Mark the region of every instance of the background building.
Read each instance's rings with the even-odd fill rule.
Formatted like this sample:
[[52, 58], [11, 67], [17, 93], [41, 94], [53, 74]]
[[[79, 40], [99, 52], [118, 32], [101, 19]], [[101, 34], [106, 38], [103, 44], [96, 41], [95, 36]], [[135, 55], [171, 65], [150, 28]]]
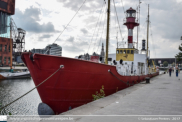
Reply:
[[[54, 43], [52, 44], [51, 44], [47, 46], [43, 49], [37, 49], [33, 48], [33, 49], [29, 51], [33, 53], [45, 54], [58, 56], [62, 56], [62, 47]], [[21, 55], [15, 57], [15, 61], [18, 63], [23, 63], [23, 61], [21, 59]]]
[[14, 15], [15, 9], [15, 0], [0, 0], [0, 65], [3, 66], [11, 66], [12, 64], [11, 65], [12, 59], [12, 44], [13, 40], [11, 39], [10, 38], [10, 30], [11, 20], [10, 16], [13, 15]]
[[50, 55], [61, 56], [62, 56], [62, 47], [54, 43], [49, 45], [48, 45], [43, 49], [35, 49], [35, 48], [30, 51], [33, 53], [46, 54]]
[[47, 51], [44, 49], [36, 49], [34, 48], [30, 51], [33, 53], [36, 53], [43, 54]]
[[[52, 55], [58, 56], [62, 56], [62, 47], [54, 43], [52, 44], [51, 44], [47, 46], [46, 47], [45, 49], [47, 52], [47, 54]], [[49, 50], [49, 48], [50, 48], [50, 49]], [[47, 51], [47, 50], [48, 50], [49, 51]]]
[[90, 55], [87, 53], [83, 55], [76, 56], [75, 58], [83, 60], [89, 60], [87, 61], [93, 60], [91, 58], [95, 56], [98, 56], [99, 57], [99, 61], [102, 63], [104, 63], [104, 58], [105, 60], [104, 55], [105, 57], [104, 46], [102, 42], [102, 46], [100, 55], [94, 52], [92, 55]]
[[152, 60], [153, 60], [156, 66], [161, 66], [161, 63], [163, 67], [163, 63], [166, 62], [168, 63], [168, 66], [175, 66], [175, 63], [179, 66], [177, 67], [181, 67], [182, 65], [182, 61], [177, 61], [177, 59], [173, 58], [151, 58], [150, 61], [150, 65], [154, 65], [152, 64]]

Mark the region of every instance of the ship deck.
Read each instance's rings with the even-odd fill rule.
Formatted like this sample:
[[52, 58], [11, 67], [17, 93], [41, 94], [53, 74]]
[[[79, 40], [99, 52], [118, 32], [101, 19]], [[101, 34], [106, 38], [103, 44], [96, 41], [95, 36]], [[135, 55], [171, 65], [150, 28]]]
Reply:
[[[181, 72], [177, 78], [173, 72], [171, 77], [169, 77], [169, 74], [163, 74], [150, 79], [150, 84], [146, 84], [145, 82], [142, 82], [131, 87], [127, 88], [109, 96], [89, 103], [66, 112], [65, 112], [60, 115], [182, 115], [182, 97], [181, 92], [182, 94], [182, 74]], [[96, 120], [100, 118], [94, 117], [96, 118], [89, 119], [90, 116], [81, 116], [78, 121], [98, 121]]]

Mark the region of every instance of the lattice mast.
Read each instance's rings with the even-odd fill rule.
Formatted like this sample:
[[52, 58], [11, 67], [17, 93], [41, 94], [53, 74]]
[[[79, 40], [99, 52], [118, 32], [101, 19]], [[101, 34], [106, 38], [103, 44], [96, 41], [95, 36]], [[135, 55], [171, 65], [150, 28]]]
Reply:
[[11, 33], [13, 41], [13, 52], [16, 53], [20, 53], [24, 51], [25, 51], [25, 37], [26, 31], [20, 28], [17, 28], [17, 27], [13, 19], [11, 17]]

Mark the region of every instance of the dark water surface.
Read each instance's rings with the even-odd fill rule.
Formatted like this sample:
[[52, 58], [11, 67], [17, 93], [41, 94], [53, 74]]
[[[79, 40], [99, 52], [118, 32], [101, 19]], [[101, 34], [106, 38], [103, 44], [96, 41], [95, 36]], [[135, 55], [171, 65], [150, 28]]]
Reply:
[[[16, 99], [30, 90], [35, 87], [35, 86], [32, 79], [30, 78], [28, 79], [18, 79], [4, 80], [0, 80], [0, 103], [3, 106], [11, 102]], [[38, 115], [37, 108], [38, 108], [38, 104], [42, 101], [41, 100], [38, 93], [36, 89], [35, 89], [27, 95], [17, 101], [6, 108], [6, 112], [11, 112], [13, 116], [14, 115]]]

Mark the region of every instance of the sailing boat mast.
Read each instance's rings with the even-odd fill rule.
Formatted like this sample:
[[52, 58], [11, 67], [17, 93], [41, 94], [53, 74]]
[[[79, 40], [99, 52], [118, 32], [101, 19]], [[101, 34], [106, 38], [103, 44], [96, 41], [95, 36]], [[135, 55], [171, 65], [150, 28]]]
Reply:
[[148, 56], [148, 42], [149, 38], [148, 40], [149, 36], [149, 3], [148, 5], [148, 14], [147, 27], [147, 58]]
[[108, 4], [107, 17], [107, 28], [106, 41], [106, 53], [105, 64], [108, 64], [108, 51], [109, 37], [109, 28], [110, 14], [110, 0], [108, 0]]
[[[138, 12], [138, 17], [137, 15], [138, 19], [138, 23], [140, 24], [140, 2], [141, 4], [140, 0], [139, 0], [139, 4], [137, 8], [138, 10], [137, 14]], [[139, 26], [137, 26], [137, 50], [138, 48], [138, 36], [139, 30]]]

